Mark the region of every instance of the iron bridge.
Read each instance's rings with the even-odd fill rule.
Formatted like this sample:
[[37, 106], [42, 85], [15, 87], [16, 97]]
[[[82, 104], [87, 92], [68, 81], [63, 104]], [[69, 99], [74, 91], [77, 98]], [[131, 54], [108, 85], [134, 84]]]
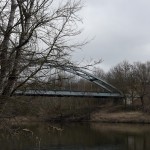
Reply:
[[[63, 66], [59, 67], [55, 67], [55, 68], [66, 71], [81, 77], [87, 80], [96, 84], [100, 87], [104, 89], [107, 92], [101, 92], [103, 93], [97, 92], [91, 92], [71, 91], [61, 90], [63, 91], [55, 90], [27, 90], [23, 92], [24, 91], [19, 91], [19, 90], [15, 92], [15, 95], [35, 96], [56, 96], [63, 97], [67, 96], [76, 97], [97, 97], [118, 98], [122, 98], [123, 96], [122, 92], [117, 89], [117, 88], [103, 80], [80, 68], [72, 66]], [[49, 66], [51, 70], [52, 67], [53, 66]]]

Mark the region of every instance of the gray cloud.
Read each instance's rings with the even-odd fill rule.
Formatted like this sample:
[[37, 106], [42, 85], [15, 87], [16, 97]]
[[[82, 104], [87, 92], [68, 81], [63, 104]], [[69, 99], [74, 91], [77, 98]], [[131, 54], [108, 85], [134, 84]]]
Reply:
[[101, 58], [105, 61], [100, 65], [104, 70], [108, 70], [111, 67], [124, 60], [128, 60], [129, 62], [140, 61], [144, 62], [145, 61], [150, 60], [150, 8], [149, 10], [150, 4], [150, 0], [92, 0], [85, 0], [85, 6], [81, 12], [81, 15], [83, 18], [85, 30], [84, 31], [84, 37], [91, 37], [91, 38], [95, 36], [94, 40], [89, 43], [91, 44], [86, 45], [81, 52], [79, 50], [74, 56], [76, 60], [81, 60], [84, 56], [86, 59], [90, 58], [97, 59]]

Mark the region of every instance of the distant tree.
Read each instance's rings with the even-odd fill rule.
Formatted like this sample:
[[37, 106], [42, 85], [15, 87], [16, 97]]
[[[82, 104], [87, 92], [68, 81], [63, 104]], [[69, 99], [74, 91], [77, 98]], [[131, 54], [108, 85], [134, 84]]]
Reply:
[[130, 82], [133, 82], [132, 78], [133, 79], [132, 73], [131, 69], [132, 71], [132, 65], [127, 62], [128, 61], [122, 61], [124, 62], [120, 63], [113, 68], [111, 69], [110, 70], [107, 74], [106, 76], [106, 80], [120, 90], [124, 94], [125, 100], [125, 105], [126, 103], [126, 98], [129, 96], [133, 96], [133, 92], [131, 92], [131, 87], [129, 87], [133, 84]]
[[127, 87], [128, 91], [127, 89], [127, 95], [130, 96], [132, 103], [133, 104], [134, 97], [135, 99], [137, 97], [136, 86], [137, 80], [134, 73], [133, 69], [133, 65], [131, 65], [130, 68], [130, 70], [127, 81]]
[[107, 77], [106, 80], [110, 83], [115, 86], [122, 91], [125, 97], [125, 102], [126, 100], [126, 98], [130, 97], [133, 105], [133, 99], [139, 97], [140, 97], [141, 103], [143, 107], [144, 105], [144, 99], [147, 94], [148, 96], [150, 84], [150, 62], [143, 63], [139, 62], [133, 63], [132, 65], [127, 62], [128, 61], [122, 61], [124, 62], [120, 63], [109, 71], [106, 76]]
[[106, 74], [103, 69], [95, 67], [94, 67], [93, 71], [92, 71], [95, 76], [102, 79], [105, 79]]
[[82, 8], [80, 0], [69, 0], [63, 1], [58, 4], [52, 0], [2, 0], [0, 3], [0, 95], [10, 96], [16, 89], [20, 87], [33, 78], [36, 77], [42, 73], [45, 75], [46, 74], [45, 70], [50, 68], [50, 66], [63, 66], [71, 63], [70, 60], [70, 55], [71, 51], [78, 47], [82, 46], [85, 43], [76, 43], [71, 40], [82, 32], [78, 30], [77, 26], [77, 22], [82, 20], [78, 16], [78, 11]]
[[140, 98], [141, 100], [142, 106], [144, 106], [144, 99], [147, 94], [148, 96], [149, 90], [148, 92], [148, 88], [150, 85], [150, 62], [143, 63], [137, 62], [135, 63], [134, 64], [133, 71], [135, 80], [136, 80], [135, 86], [136, 88], [136, 92]]

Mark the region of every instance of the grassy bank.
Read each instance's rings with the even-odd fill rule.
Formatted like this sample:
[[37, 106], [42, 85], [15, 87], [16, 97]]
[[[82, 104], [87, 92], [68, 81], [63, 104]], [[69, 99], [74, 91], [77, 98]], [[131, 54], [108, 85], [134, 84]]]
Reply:
[[91, 121], [101, 122], [114, 123], [150, 123], [150, 116], [149, 114], [137, 111], [132, 111], [134, 112], [126, 112], [106, 113], [102, 112], [104, 113], [95, 113], [91, 115]]
[[126, 109], [124, 106], [120, 105], [116, 106], [112, 105], [102, 105], [99, 110], [96, 111], [91, 113], [91, 115], [90, 120], [96, 122], [114, 123], [150, 123], [150, 114], [149, 112], [145, 112], [144, 109], [138, 108], [134, 108], [130, 106], [129, 105]]

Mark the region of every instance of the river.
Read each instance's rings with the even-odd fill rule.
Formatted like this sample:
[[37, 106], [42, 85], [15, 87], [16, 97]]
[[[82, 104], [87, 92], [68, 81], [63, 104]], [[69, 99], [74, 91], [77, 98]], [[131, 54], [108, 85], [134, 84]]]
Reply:
[[5, 150], [150, 150], [150, 125], [126, 124], [119, 124], [85, 123], [75, 123], [59, 124], [55, 124], [39, 123], [41, 124], [23, 125], [20, 129], [21, 133], [17, 135], [11, 136], [7, 133], [1, 130], [0, 133], [0, 149]]

